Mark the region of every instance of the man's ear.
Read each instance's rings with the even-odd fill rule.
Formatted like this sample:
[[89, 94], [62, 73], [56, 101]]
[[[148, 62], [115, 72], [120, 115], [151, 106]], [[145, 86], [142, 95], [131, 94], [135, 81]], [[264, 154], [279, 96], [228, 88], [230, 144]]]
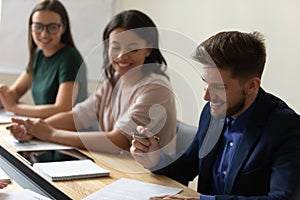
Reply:
[[259, 77], [254, 77], [250, 79], [247, 85], [248, 85], [247, 89], [247, 93], [250, 94], [254, 92], [257, 92], [261, 84], [261, 81]]

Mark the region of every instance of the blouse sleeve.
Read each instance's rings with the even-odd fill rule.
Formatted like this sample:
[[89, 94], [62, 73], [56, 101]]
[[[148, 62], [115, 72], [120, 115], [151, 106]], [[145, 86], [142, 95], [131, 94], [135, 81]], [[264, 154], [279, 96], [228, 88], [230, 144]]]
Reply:
[[144, 84], [137, 86], [135, 91], [131, 92], [128, 108], [128, 111], [124, 113], [121, 117], [119, 117], [115, 125], [119, 130], [131, 140], [132, 132], [135, 131], [137, 126], [140, 125], [147, 127], [152, 133], [158, 136], [162, 139], [160, 142], [161, 145], [165, 145], [173, 139], [175, 134], [176, 120], [176, 111], [173, 93], [169, 84], [165, 82], [149, 82], [151, 83]]
[[92, 94], [84, 101], [80, 103], [76, 104], [76, 105], [73, 109], [74, 119], [77, 130], [85, 129], [95, 125], [97, 122], [98, 124], [97, 116], [95, 110], [95, 94]]

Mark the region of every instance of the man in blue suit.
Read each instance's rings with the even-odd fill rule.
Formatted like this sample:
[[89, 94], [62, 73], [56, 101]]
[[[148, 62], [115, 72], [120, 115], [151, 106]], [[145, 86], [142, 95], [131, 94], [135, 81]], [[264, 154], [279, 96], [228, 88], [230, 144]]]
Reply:
[[198, 130], [193, 142], [184, 153], [177, 152], [177, 155], [168, 155], [160, 153], [158, 146], [158, 142], [145, 127], [137, 127], [138, 132], [145, 134], [148, 138], [133, 136], [132, 146], [130, 150], [135, 159], [141, 164], [155, 173], [164, 174], [184, 184], [198, 176], [198, 188], [199, 196], [192, 197], [179, 195], [171, 196], [154, 197], [150, 199], [187, 199], [216, 200], [300, 200], [300, 116], [291, 109], [288, 105], [278, 98], [264, 91], [261, 87], [261, 78], [266, 58], [266, 51], [263, 37], [259, 32], [245, 33], [234, 31], [221, 32], [207, 39], [197, 47], [194, 58], [203, 65], [202, 78], [205, 84], [204, 93], [204, 99], [208, 102], [203, 109], [200, 118]]

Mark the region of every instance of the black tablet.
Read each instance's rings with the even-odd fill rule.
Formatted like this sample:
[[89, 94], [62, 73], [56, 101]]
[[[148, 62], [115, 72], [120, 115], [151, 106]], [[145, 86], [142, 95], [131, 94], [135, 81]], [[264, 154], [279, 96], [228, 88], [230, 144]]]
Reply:
[[34, 163], [49, 162], [67, 161], [89, 159], [93, 161], [93, 159], [76, 149], [65, 149], [61, 150], [41, 150], [35, 151], [37, 150], [31, 151], [17, 151], [18, 156], [19, 155], [26, 160], [29, 164], [33, 165]]

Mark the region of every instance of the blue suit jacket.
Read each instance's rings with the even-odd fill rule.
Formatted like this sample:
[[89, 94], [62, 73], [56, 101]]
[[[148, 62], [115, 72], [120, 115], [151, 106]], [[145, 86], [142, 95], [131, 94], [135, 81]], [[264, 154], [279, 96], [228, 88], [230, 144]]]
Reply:
[[[224, 194], [216, 195], [216, 200], [272, 200], [287, 199], [300, 200], [300, 186], [299, 182], [300, 178], [300, 117], [281, 100], [274, 96], [260, 89], [257, 97], [255, 106], [251, 115], [245, 132], [242, 138], [236, 154], [233, 158], [232, 163], [232, 167], [228, 172], [228, 180], [225, 186], [225, 190]], [[209, 142], [216, 143], [205, 157], [199, 159], [199, 151], [210, 139], [203, 140], [207, 134], [211, 118], [209, 104], [206, 104], [201, 114], [198, 131], [191, 146], [175, 161], [166, 167], [155, 171], [157, 173], [166, 175], [184, 184], [186, 184], [197, 175], [199, 175], [198, 184], [198, 193], [210, 195], [215, 195], [213, 185], [213, 165], [219, 145], [219, 140]], [[160, 166], [165, 162], [161, 159]]]

